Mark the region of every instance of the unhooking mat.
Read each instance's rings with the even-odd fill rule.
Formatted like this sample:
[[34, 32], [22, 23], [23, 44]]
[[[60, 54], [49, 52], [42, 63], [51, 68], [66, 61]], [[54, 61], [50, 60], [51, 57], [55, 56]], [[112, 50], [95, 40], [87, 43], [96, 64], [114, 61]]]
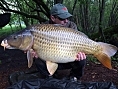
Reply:
[[42, 79], [40, 78], [39, 77], [38, 73], [27, 74], [23, 72], [15, 72], [17, 73], [13, 73], [10, 77], [10, 80], [11, 86], [6, 89], [118, 89], [112, 82], [73, 82], [69, 80], [60, 79], [50, 78], [43, 79], [42, 77]]

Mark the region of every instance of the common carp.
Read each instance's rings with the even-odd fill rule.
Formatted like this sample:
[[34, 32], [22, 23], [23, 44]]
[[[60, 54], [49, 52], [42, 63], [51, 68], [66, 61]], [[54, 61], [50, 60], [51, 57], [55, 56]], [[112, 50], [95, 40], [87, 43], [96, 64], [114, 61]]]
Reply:
[[111, 63], [111, 59], [110, 57], [114, 55], [117, 51], [118, 49], [116, 46], [109, 44], [101, 42], [96, 42], [92, 40], [86, 35], [83, 33], [79, 31], [76, 31], [70, 28], [68, 28], [55, 24], [36, 24], [38, 25], [33, 25], [28, 27], [21, 31], [12, 35], [11, 35], [3, 40], [1, 44], [3, 46], [6, 48], [10, 49], [11, 48], [19, 49], [27, 52], [28, 66], [30, 68], [33, 62], [32, 51], [33, 50], [37, 53], [39, 58], [46, 61], [47, 69], [52, 76], [58, 67], [58, 63], [66, 63], [75, 61], [76, 57], [76, 56], [78, 53], [79, 52], [83, 52], [88, 55], [88, 54], [92, 55], [98, 59], [104, 66], [110, 69], [112, 69]]

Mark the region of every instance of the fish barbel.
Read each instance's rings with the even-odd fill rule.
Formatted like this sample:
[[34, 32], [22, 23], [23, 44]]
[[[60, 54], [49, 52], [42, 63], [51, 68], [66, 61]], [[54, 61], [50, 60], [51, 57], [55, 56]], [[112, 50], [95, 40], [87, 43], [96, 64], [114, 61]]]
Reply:
[[104, 66], [110, 69], [112, 69], [111, 63], [111, 59], [110, 57], [114, 55], [117, 51], [118, 49], [116, 46], [109, 44], [101, 42], [96, 42], [90, 39], [83, 33], [79, 31], [75, 31], [74, 29], [63, 27], [59, 25], [55, 24], [36, 24], [38, 25], [33, 25], [29, 27], [25, 28], [25, 29], [6, 38], [2, 41], [1, 45], [8, 49], [12, 48], [19, 49], [25, 51], [27, 51], [28, 67], [31, 67], [33, 60], [32, 52], [33, 50], [37, 53], [39, 58], [46, 61], [47, 68], [50, 74], [53, 75], [56, 70], [58, 66], [57, 62], [58, 63], [65, 63], [75, 61], [76, 57], [76, 56], [78, 53], [79, 52], [83, 52], [86, 54], [90, 54], [97, 58]]

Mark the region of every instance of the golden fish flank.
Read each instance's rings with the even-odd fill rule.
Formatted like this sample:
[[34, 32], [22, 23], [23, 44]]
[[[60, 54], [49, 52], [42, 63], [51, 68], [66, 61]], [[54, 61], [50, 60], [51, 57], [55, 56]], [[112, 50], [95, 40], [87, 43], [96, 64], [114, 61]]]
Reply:
[[[77, 53], [77, 52], [81, 51], [86, 53], [87, 54], [93, 54], [98, 56], [98, 53], [101, 53], [102, 55], [102, 51], [104, 51], [100, 44], [108, 45], [103, 43], [98, 43], [91, 40], [87, 38], [87, 36], [80, 32], [74, 31], [70, 30], [72, 29], [60, 27], [51, 25], [52, 26], [48, 25], [45, 25], [43, 29], [43, 26], [42, 28], [38, 27], [39, 30], [40, 28], [40, 32], [38, 34], [33, 30], [32, 30], [35, 35], [35, 39], [37, 39], [39, 35], [40, 34], [39, 41], [40, 42], [36, 42], [37, 44], [37, 46], [34, 46], [35, 51], [36, 50], [38, 45], [40, 45], [40, 49], [42, 49], [44, 52], [44, 54], [46, 49], [46, 51], [47, 56], [48, 55], [52, 55], [49, 57], [45, 59], [47, 59], [51, 61], [58, 62], [68, 62], [74, 60], [75, 56]], [[111, 47], [114, 48], [113, 53], [114, 55], [114, 49], [116, 53], [117, 48], [113, 46]], [[35, 27], [32, 28], [36, 30], [37, 30], [37, 26]], [[45, 56], [41, 55], [39, 56], [42, 58]], [[62, 57], [63, 60], [59, 59]], [[50, 28], [47, 30], [45, 29]], [[42, 40], [40, 40], [40, 39], [44, 39]], [[55, 56], [57, 58], [54, 58]], [[43, 48], [44, 46], [44, 49], [41, 48]], [[110, 44], [109, 46], [111, 46]], [[50, 49], [51, 47], [51, 51]], [[53, 58], [51, 58], [52, 56]], [[110, 66], [109, 68], [111, 68]], [[42, 53], [43, 55], [43, 52]], [[112, 55], [112, 52], [111, 53]]]
[[[110, 44], [100, 42], [96, 42], [90, 39], [83, 33], [79, 31], [76, 31], [70, 28], [66, 28], [58, 25], [44, 24], [36, 25], [35, 25], [25, 29], [28, 29], [21, 32], [21, 34], [26, 37], [22, 37], [22, 41], [20, 46], [22, 46], [22, 47], [15, 47], [22, 50], [24, 50], [20, 48], [23, 48], [23, 45], [21, 44], [26, 43], [27, 45], [27, 46], [25, 50], [29, 50], [27, 54], [28, 56], [27, 55], [29, 62], [28, 60], [29, 67], [32, 65], [33, 59], [30, 53], [31, 53], [31, 49], [35, 50], [38, 55], [41, 59], [46, 61], [48, 70], [51, 75], [55, 72], [58, 66], [56, 63], [65, 63], [75, 61], [76, 56], [78, 52], [83, 52], [87, 54], [91, 54], [97, 58], [103, 65], [110, 69], [112, 69], [110, 57], [114, 55], [116, 53], [117, 49], [118, 48]], [[9, 42], [9, 39], [6, 39], [9, 45], [10, 44], [12, 43], [11, 39]], [[33, 38], [31, 39], [29, 39], [29, 38]], [[13, 48], [13, 43], [12, 46]], [[51, 64], [53, 65], [48, 65]], [[28, 39], [27, 41], [27, 37]], [[5, 41], [4, 39], [3, 41]]]

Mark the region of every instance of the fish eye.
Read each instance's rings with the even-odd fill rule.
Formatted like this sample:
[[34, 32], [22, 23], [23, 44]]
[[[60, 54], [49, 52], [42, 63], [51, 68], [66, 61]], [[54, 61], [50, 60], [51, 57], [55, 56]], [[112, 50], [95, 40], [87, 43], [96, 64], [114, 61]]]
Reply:
[[16, 39], [17, 39], [17, 36], [14, 36], [11, 38]]

